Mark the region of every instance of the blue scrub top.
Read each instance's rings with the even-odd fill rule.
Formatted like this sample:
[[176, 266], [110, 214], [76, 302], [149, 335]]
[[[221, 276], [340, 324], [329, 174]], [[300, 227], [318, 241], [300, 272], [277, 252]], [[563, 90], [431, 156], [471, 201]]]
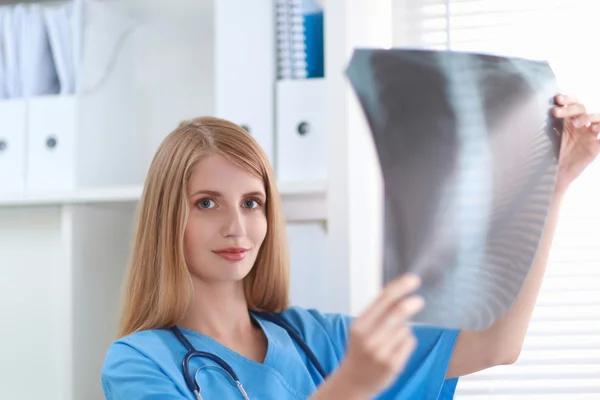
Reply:
[[[182, 361], [187, 350], [169, 330], [158, 329], [134, 333], [113, 343], [108, 350], [102, 372], [102, 385], [107, 400], [167, 400], [196, 399], [189, 390], [182, 374]], [[207, 336], [181, 327], [182, 332], [197, 350], [211, 352], [225, 360], [237, 374], [250, 399], [297, 400], [306, 400], [322, 381], [321, 376], [302, 350], [282, 327], [255, 316], [268, 338], [268, 349], [264, 363], [257, 363], [238, 354]], [[392, 386], [379, 396], [378, 400], [420, 399], [425, 400], [448, 400], [453, 398], [457, 379], [446, 380], [445, 375], [459, 331], [419, 326], [414, 326], [413, 330], [418, 344], [407, 366]], [[299, 332], [329, 374], [337, 367], [344, 356], [350, 324], [353, 318], [345, 315], [322, 313], [316, 310], [293, 307], [281, 313], [286, 321]], [[222, 371], [210, 360], [203, 358], [193, 358], [190, 368], [192, 375], [202, 366], [196, 376], [205, 400], [242, 398], [241, 394]]]

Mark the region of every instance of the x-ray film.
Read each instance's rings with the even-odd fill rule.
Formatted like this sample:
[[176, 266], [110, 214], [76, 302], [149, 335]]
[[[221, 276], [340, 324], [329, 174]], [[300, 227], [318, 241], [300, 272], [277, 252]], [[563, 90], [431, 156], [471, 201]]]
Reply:
[[554, 118], [550, 112], [559, 89], [553, 72], [547, 62], [464, 52], [402, 49], [359, 49], [354, 52], [346, 73], [368, 120], [384, 179], [384, 213], [383, 274], [385, 283], [403, 273], [412, 272], [422, 276], [421, 292], [427, 302], [425, 308], [413, 322], [450, 328], [482, 330], [489, 326], [508, 310], [515, 301], [530, 270], [546, 221], [553, 193], [562, 131], [562, 120]]

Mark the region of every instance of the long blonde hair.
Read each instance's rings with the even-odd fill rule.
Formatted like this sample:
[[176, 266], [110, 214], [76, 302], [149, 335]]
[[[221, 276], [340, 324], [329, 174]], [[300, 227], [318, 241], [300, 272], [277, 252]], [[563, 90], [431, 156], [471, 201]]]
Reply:
[[243, 128], [226, 120], [208, 117], [204, 117], [184, 122], [166, 137], [157, 150], [149, 169], [138, 210], [136, 231], [127, 274], [119, 332], [120, 337], [139, 331], [173, 326], [184, 317], [193, 296], [193, 288], [190, 274], [184, 256], [183, 235], [188, 216], [187, 184], [195, 164], [205, 156], [217, 153], [263, 181], [266, 193], [267, 233], [254, 266], [243, 282], [249, 310], [279, 312], [288, 306], [289, 282], [289, 261], [284, 216], [273, 172], [267, 157], [259, 145]]

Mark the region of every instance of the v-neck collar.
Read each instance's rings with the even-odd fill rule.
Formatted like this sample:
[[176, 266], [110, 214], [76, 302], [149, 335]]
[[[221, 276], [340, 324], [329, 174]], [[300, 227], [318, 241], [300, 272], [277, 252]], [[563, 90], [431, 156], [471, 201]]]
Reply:
[[[198, 338], [207, 343], [208, 347], [215, 350], [210, 352], [215, 352], [224, 353], [241, 362], [244, 363], [275, 368], [275, 364], [274, 361], [277, 360], [277, 347], [282, 345], [281, 341], [270, 331], [264, 323], [271, 323], [263, 320], [252, 311], [249, 311], [252, 319], [262, 331], [265, 336], [267, 343], [267, 350], [263, 362], [261, 363], [251, 359], [231, 349], [215, 339], [205, 334], [186, 328], [178, 327], [181, 332], [192, 337]], [[202, 351], [202, 349], [195, 349]]]
[[185, 328], [179, 328], [183, 333], [193, 339], [192, 343], [195, 341], [194, 347], [199, 351], [208, 351], [222, 358], [229, 363], [231, 367], [236, 371], [244, 371], [249, 367], [253, 369], [262, 371], [262, 373], [275, 377], [282, 386], [295, 398], [301, 399], [308, 397], [308, 391], [299, 391], [296, 385], [291, 385], [288, 381], [289, 377], [284, 376], [284, 371], [287, 370], [284, 363], [289, 362], [289, 358], [286, 354], [294, 345], [286, 330], [274, 323], [262, 318], [259, 314], [250, 311], [251, 318], [259, 325], [265, 335], [267, 342], [267, 351], [264, 359], [262, 363], [257, 362], [231, 349], [207, 335]]

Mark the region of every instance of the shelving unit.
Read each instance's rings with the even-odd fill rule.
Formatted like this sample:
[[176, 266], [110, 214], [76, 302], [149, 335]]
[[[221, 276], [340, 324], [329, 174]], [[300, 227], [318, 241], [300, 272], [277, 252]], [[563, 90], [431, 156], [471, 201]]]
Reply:
[[[138, 102], [136, 111], [139, 133], [130, 144], [139, 180], [131, 184], [82, 185], [68, 190], [48, 190], [0, 196], [0, 304], [6, 325], [0, 334], [0, 353], [6, 362], [0, 364], [0, 391], [5, 398], [34, 399], [42, 393], [47, 400], [102, 400], [99, 378], [106, 348], [115, 338], [117, 313], [123, 274], [128, 259], [136, 207], [142, 191], [143, 175], [160, 141], [182, 120], [203, 115], [223, 116], [239, 123], [265, 127], [260, 140], [278, 139], [265, 145], [277, 172], [285, 158], [277, 154], [277, 142], [284, 133], [276, 131], [278, 120], [274, 35], [260, 42], [255, 36], [274, 32], [275, 0], [239, 0], [179, 0], [158, 2], [143, 0], [105, 0], [105, 4], [119, 4], [140, 21], [125, 48], [135, 53], [131, 98]], [[313, 128], [321, 136], [319, 151], [324, 158], [325, 177], [278, 182], [288, 224], [292, 261], [292, 303], [327, 311], [357, 314], [380, 288], [378, 275], [381, 184], [376, 157], [366, 122], [343, 73], [355, 46], [389, 46], [391, 0], [326, 0], [325, 5], [325, 68], [323, 110]], [[228, 83], [227, 77], [237, 72], [248, 78], [247, 63], [274, 63], [263, 69], [253, 64], [252, 74], [258, 74], [253, 86], [245, 89], [243, 78]], [[265, 55], [232, 63], [235, 43], [245, 47], [249, 36], [253, 38], [251, 54]], [[246, 117], [265, 114], [266, 121], [246, 121]], [[261, 105], [251, 113], [239, 108], [255, 104]], [[22, 371], [36, 371], [35, 384], [31, 385], [31, 375]], [[272, 82], [265, 88], [255, 82]]]

